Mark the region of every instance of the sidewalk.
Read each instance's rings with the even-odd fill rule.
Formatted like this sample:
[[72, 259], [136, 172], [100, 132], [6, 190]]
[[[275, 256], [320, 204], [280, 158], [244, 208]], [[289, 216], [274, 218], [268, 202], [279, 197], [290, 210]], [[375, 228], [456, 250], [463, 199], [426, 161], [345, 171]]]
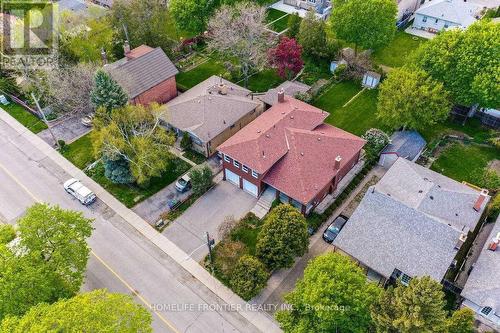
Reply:
[[6, 123], [19, 134], [66, 172], [73, 177], [81, 180], [112, 210], [140, 233], [144, 237], [170, 257], [179, 265], [192, 275], [222, 300], [228, 304], [244, 318], [256, 327], [263, 332], [281, 332], [279, 327], [272, 317], [263, 312], [257, 312], [238, 296], [216, 279], [195, 261], [173, 243], [155, 230], [145, 221], [131, 210], [127, 208], [82, 171], [73, 165], [43, 140], [25, 128], [6, 112], [1, 111], [0, 114], [0, 119]]
[[376, 176], [381, 177], [387, 171], [381, 167], [375, 166], [366, 176], [363, 180], [344, 202], [341, 206], [337, 208], [323, 225], [319, 227], [317, 231], [310, 239], [309, 250], [304, 256], [297, 259], [294, 265], [288, 269], [283, 269], [276, 272], [270, 278], [266, 287], [258, 296], [251, 300], [251, 303], [263, 305], [272, 304], [277, 306], [266, 306], [269, 310], [279, 309], [284, 302], [283, 297], [295, 287], [297, 280], [303, 277], [304, 271], [307, 265], [311, 260], [320, 255], [333, 250], [333, 246], [325, 242], [322, 238], [323, 231], [333, 220], [336, 217], [344, 211], [355, 197], [372, 178], [372, 176]]

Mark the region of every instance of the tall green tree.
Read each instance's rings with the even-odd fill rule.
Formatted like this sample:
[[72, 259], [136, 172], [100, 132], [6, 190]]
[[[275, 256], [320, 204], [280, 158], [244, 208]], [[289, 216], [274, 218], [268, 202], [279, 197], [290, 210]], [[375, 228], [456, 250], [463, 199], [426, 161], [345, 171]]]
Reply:
[[316, 17], [313, 11], [309, 11], [303, 19], [302, 19], [297, 37], [299, 44], [302, 46], [304, 54], [311, 57], [315, 57], [322, 58], [327, 55], [327, 43], [326, 26], [324, 21]]
[[10, 242], [16, 237], [16, 233], [15, 229], [12, 225], [8, 224], [0, 224], [0, 244], [6, 244]]
[[500, 51], [500, 24], [487, 20], [480, 20], [463, 31], [459, 29], [452, 29], [439, 34], [433, 39], [421, 46], [414, 56], [414, 62], [437, 80], [443, 82], [444, 86], [450, 93], [455, 103], [469, 106], [477, 103], [483, 107], [496, 108], [500, 107], [500, 59], [498, 55]]
[[125, 106], [128, 102], [128, 98], [127, 94], [123, 91], [122, 87], [114, 80], [113, 80], [109, 74], [102, 70], [98, 70], [95, 75], [94, 80], [94, 86], [90, 94], [90, 98], [96, 109], [102, 107], [106, 109], [109, 113], [113, 109]]
[[26, 215], [18, 221], [17, 238], [16, 242], [8, 246], [0, 244], [0, 319], [7, 315], [22, 315], [31, 307], [41, 302], [53, 302], [60, 298], [73, 296], [79, 290], [83, 279], [90, 250], [86, 242], [92, 231], [91, 220], [86, 218], [79, 212], [64, 210], [57, 206], [49, 206], [45, 204], [36, 204], [27, 210]]
[[81, 294], [69, 299], [63, 299], [53, 304], [42, 303], [32, 308], [22, 317], [9, 316], [3, 320], [0, 326], [0, 332], [20, 333], [25, 332], [111, 332], [134, 333], [147, 333], [152, 332], [151, 324], [152, 320], [151, 314], [143, 307], [135, 303], [130, 296], [110, 293], [104, 290], [95, 290], [91, 292]]
[[370, 307], [376, 300], [381, 290], [374, 283], [368, 282], [365, 275], [360, 267], [347, 257], [336, 253], [329, 252], [314, 259], [309, 263], [305, 270], [303, 279], [298, 281], [294, 290], [285, 296], [285, 300], [294, 309], [277, 312], [277, 319], [286, 333], [319, 332], [367, 332], [371, 324]]
[[276, 207], [269, 213], [257, 238], [256, 252], [257, 256], [266, 266], [271, 271], [276, 269], [289, 267], [293, 264], [295, 257], [303, 255], [307, 250], [309, 239], [306, 221], [303, 215], [295, 208], [288, 204], [284, 204]]
[[296, 13], [289, 15], [289, 16], [287, 24], [288, 30], [286, 31], [286, 35], [291, 38], [296, 38], [299, 33], [300, 29], [301, 21], [302, 21], [300, 17], [297, 13]]
[[206, 165], [201, 168], [194, 168], [189, 174], [192, 183], [192, 187], [193, 193], [197, 195], [201, 195], [207, 191], [214, 184], [212, 179], [213, 175], [211, 169]]
[[396, 29], [396, 22], [397, 6], [395, 1], [391, 0], [334, 0], [333, 9], [330, 22], [333, 31], [336, 37], [350, 43], [354, 43], [356, 54], [358, 48], [369, 49], [375, 49], [387, 44], [393, 39]]
[[18, 231], [20, 239], [19, 248], [41, 258], [44, 263], [55, 275], [58, 281], [59, 297], [71, 296], [79, 290], [82, 283], [90, 251], [86, 241], [92, 232], [92, 220], [85, 218], [81, 212], [65, 210], [57, 206], [50, 206], [46, 204], [35, 204], [27, 210], [25, 216], [18, 220]]
[[447, 324], [446, 311], [444, 310], [445, 302], [442, 287], [439, 283], [427, 276], [425, 277], [412, 279], [407, 287], [400, 285], [394, 289], [390, 288], [381, 295], [378, 301], [372, 308], [372, 316], [377, 332], [393, 332], [410, 333], [415, 332], [430, 333], [447, 332]]
[[190, 32], [194, 34], [200, 34], [205, 30], [210, 16], [214, 10], [214, 1], [210, 0], [170, 0], [169, 9], [175, 22], [175, 24], [178, 29]]
[[380, 86], [377, 107], [377, 117], [386, 125], [395, 129], [402, 126], [406, 128], [415, 129], [422, 129], [446, 119], [449, 113], [451, 106], [448, 95], [443, 86], [443, 84], [433, 79], [423, 70], [405, 67], [392, 70]]
[[[111, 23], [118, 35], [115, 38], [115, 42], [119, 47], [127, 38], [132, 47], [137, 47], [143, 44], [153, 47], [160, 47], [168, 54], [176, 43], [177, 36], [177, 32], [172, 30], [173, 20], [168, 8], [168, 4], [172, 1], [156, 0], [114, 0], [112, 8], [110, 9]], [[123, 48], [117, 47], [114, 55], [118, 58], [123, 57]]]
[[99, 113], [94, 120], [94, 129], [91, 133], [91, 139], [96, 157], [104, 156], [110, 160], [125, 159], [129, 165], [130, 170], [137, 183], [141, 185], [146, 185], [152, 177], [158, 177], [168, 168], [173, 157], [169, 150], [175, 141], [174, 135], [160, 125], [160, 116], [166, 111], [155, 102], [147, 106], [139, 105], [127, 105], [121, 108], [114, 109], [111, 114]]

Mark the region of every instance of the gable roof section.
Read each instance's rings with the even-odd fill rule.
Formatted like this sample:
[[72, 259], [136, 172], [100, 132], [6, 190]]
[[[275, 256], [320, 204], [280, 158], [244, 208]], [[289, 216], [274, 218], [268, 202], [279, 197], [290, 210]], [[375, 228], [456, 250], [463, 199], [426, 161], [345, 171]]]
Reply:
[[396, 153], [397, 156], [405, 158], [411, 161], [420, 153], [425, 146], [426, 142], [423, 138], [418, 132], [414, 131], [397, 131], [391, 136], [391, 140], [389, 144], [383, 149], [382, 154], [392, 153]]
[[455, 248], [461, 235], [474, 228], [486, 206], [489, 197], [484, 201], [478, 213], [473, 208], [474, 204], [480, 196], [480, 192], [407, 160], [399, 157], [382, 179], [368, 190], [360, 204], [333, 244], [362, 262], [388, 279], [396, 268], [411, 276], [429, 275], [440, 282], [457, 253]]
[[437, 281], [441, 281], [456, 254], [455, 246], [460, 235], [458, 231], [448, 228], [445, 224], [437, 223], [431, 218], [393, 199], [387, 195], [376, 191], [371, 186], [358, 207], [342, 230], [336, 238], [333, 244], [388, 279], [396, 268], [412, 277], [428, 275]]
[[322, 124], [313, 131], [307, 130], [287, 128], [285, 132], [289, 143], [289, 149], [287, 153], [266, 175], [263, 181], [300, 202], [306, 204], [313, 200], [317, 193], [328, 185], [338, 172], [334, 165], [336, 156], [342, 156], [340, 169], [359, 152], [365, 143], [362, 139], [342, 130], [326, 124]]
[[278, 93], [282, 88], [286, 96], [294, 96], [298, 93], [305, 93], [310, 90], [311, 87], [303, 83], [296, 81], [285, 81], [277, 87], [269, 90], [263, 95], [256, 97], [264, 102], [269, 105], [275, 105], [278, 101]]
[[402, 158], [398, 158], [393, 165], [379, 182], [375, 186], [378, 192], [392, 195], [391, 197], [412, 208], [422, 212], [444, 223], [449, 224], [452, 228], [465, 233], [474, 229], [488, 201], [487, 199], [483, 203], [479, 212], [473, 209], [475, 203], [479, 197], [480, 192], [468, 186], [451, 179], [438, 173]]
[[[162, 118], [164, 121], [181, 130], [190, 132], [206, 143], [228, 128], [244, 116], [258, 107], [262, 102], [253, 100], [249, 97], [250, 91], [228, 81], [216, 76], [212, 76], [174, 99], [167, 103], [165, 112]], [[227, 86], [227, 95], [220, 95], [217, 90], [220, 82]]]
[[475, 15], [477, 15], [481, 9], [479, 5], [461, 0], [437, 0], [435, 1], [429, 1], [418, 9], [417, 8], [416, 14], [418, 14], [432, 17], [461, 25], [461, 26], [466, 27], [470, 25], [476, 21]]
[[261, 174], [266, 172], [280, 159], [287, 153], [289, 144], [287, 136], [285, 134], [285, 128], [312, 130], [323, 123], [328, 114], [320, 109], [285, 95], [285, 102], [276, 104], [250, 123], [220, 146], [219, 150], [249, 167]]
[[115, 62], [104, 66], [104, 68], [111, 76], [124, 90], [131, 99], [136, 97], [146, 91], [177, 74], [178, 70], [168, 57], [160, 47], [153, 49], [147, 50], [148, 47], [143, 45], [135, 49], [131, 50], [132, 58], [126, 57]]
[[478, 258], [461, 294], [465, 298], [480, 306], [484, 307], [488, 306], [492, 308], [497, 315], [500, 315], [500, 249], [493, 251], [488, 250], [488, 247], [494, 237], [500, 233], [500, 216], [499, 216], [481, 253]]

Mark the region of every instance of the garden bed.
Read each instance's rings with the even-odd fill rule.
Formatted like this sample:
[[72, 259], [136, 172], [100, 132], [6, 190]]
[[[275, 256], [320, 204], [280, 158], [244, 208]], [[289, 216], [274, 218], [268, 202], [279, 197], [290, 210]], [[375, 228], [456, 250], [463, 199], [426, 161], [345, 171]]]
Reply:
[[39, 118], [28, 111], [24, 107], [12, 101], [9, 105], [0, 105], [1, 108], [3, 109], [13, 117], [20, 123], [31, 131], [36, 134], [48, 128], [45, 123]]
[[184, 157], [199, 165], [200, 164], [204, 163], [207, 159], [204, 155], [200, 153], [190, 149], [188, 149], [184, 151], [183, 156]]

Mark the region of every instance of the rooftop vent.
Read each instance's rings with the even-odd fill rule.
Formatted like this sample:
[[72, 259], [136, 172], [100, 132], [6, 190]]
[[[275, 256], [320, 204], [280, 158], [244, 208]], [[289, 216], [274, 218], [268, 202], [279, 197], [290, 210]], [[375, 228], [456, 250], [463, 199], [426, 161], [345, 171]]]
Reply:
[[223, 84], [225, 83], [220, 83], [218, 86], [218, 93], [221, 95], [227, 95], [227, 91], [228, 89], [227, 85]]
[[292, 115], [291, 114], [290, 119], [294, 119], [294, 116]]
[[270, 138], [270, 135], [268, 134], [264, 135], [267, 137], [265, 138]]
[[321, 137], [318, 137], [317, 140], [320, 141], [321, 141]]
[[299, 154], [302, 156], [304, 156], [304, 153], [302, 152]]

